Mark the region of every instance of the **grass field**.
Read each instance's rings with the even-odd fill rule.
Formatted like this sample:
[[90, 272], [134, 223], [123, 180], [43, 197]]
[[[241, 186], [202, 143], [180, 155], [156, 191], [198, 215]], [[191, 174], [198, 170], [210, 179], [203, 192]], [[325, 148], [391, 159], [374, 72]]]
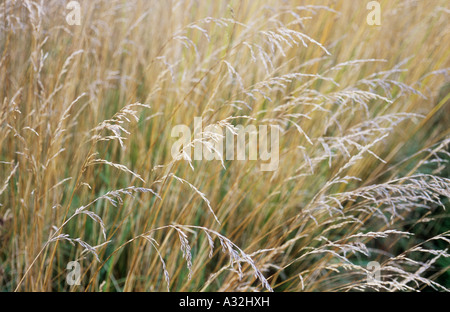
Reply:
[[[0, 13], [0, 291], [450, 291], [450, 222], [449, 218], [450, 176], [450, 79], [450, 9], [448, 1], [379, 0], [368, 9], [368, 1], [338, 0], [321, 1], [231, 0], [227, 1], [153, 0], [70, 1], [56, 0], [1, 0]], [[270, 143], [277, 166], [261, 171], [268, 158], [249, 158], [263, 143], [250, 144], [252, 132], [247, 137], [247, 157], [243, 160], [223, 158], [215, 148], [222, 137], [205, 127], [210, 126], [238, 137], [238, 127], [268, 127], [279, 134], [279, 141]], [[185, 148], [172, 150], [177, 139], [172, 133], [177, 125], [184, 125], [192, 131]], [[210, 152], [217, 159], [194, 159], [194, 147]], [[202, 132], [195, 133], [195, 120], [202, 120]], [[377, 2], [380, 6], [380, 25], [376, 25]]]

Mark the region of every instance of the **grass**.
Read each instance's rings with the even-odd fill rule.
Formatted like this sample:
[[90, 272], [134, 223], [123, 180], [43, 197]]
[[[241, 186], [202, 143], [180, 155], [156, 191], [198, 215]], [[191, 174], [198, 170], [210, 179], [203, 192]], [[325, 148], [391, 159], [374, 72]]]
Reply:
[[[450, 134], [448, 1], [381, 1], [381, 26], [369, 26], [365, 1], [203, 1], [81, 1], [81, 25], [69, 25], [65, 18], [69, 12], [64, 1], [3, 0], [0, 5], [0, 290], [6, 291], [405, 291], [428, 290], [449, 291], [450, 231], [448, 219]], [[174, 125], [186, 125], [193, 131], [195, 117], [201, 117], [202, 123], [233, 131], [239, 126], [271, 125], [280, 130], [279, 165], [275, 171], [260, 171], [262, 160], [196, 160], [181, 153], [175, 159], [170, 152], [176, 140], [170, 135]], [[78, 261], [81, 269], [80, 285], [69, 286], [66, 279], [70, 261]], [[200, 138], [190, 142], [207, 148], [214, 146], [216, 136], [205, 130]], [[379, 265], [378, 278], [368, 280], [374, 260]]]

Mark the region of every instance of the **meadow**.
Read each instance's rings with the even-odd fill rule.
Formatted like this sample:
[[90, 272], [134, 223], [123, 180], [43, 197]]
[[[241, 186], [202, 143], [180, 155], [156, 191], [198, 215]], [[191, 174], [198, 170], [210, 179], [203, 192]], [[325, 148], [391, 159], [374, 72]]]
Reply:
[[[450, 168], [450, 79], [450, 5], [446, 0], [380, 0], [380, 25], [371, 23], [369, 1], [337, 0], [252, 0], [201, 1], [189, 0], [109, 0], [73, 1], [55, 0], [1, 0], [0, 5], [0, 291], [98, 291], [111, 292], [134, 291], [284, 291], [450, 291]], [[207, 129], [208, 125], [238, 136], [239, 125], [253, 130], [265, 126], [278, 130], [277, 167], [261, 170], [268, 161], [262, 157], [195, 159], [194, 147], [213, 154], [221, 135]], [[191, 137], [183, 148], [174, 148], [173, 128], [185, 124]], [[251, 154], [258, 143], [246, 146], [246, 156]], [[197, 120], [202, 121], [202, 132], [194, 132]], [[243, 136], [249, 144], [252, 133]]]

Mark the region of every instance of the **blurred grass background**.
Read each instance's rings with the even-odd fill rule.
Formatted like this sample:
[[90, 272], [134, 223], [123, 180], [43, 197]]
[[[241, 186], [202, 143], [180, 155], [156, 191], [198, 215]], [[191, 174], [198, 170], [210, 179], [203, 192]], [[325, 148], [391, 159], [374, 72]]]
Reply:
[[[447, 145], [430, 154], [430, 150], [449, 139], [449, 48], [448, 1], [381, 1], [381, 26], [368, 26], [366, 1], [81, 1], [81, 25], [67, 25], [66, 1], [1, 1], [0, 64], [1, 133], [0, 138], [0, 187], [0, 284], [2, 290], [165, 291], [164, 268], [169, 273], [171, 291], [202, 290], [260, 290], [251, 266], [245, 262], [243, 279], [239, 279], [236, 263], [229, 269], [229, 258], [221, 252], [219, 240], [210, 260], [207, 237], [200, 231], [189, 232], [193, 264], [188, 269], [175, 229], [152, 232], [164, 264], [153, 246], [136, 237], [147, 231], [171, 224], [185, 224], [205, 227], [223, 234], [250, 255], [276, 291], [348, 290], [347, 285], [361, 285], [365, 279], [363, 267], [373, 259], [391, 258], [430, 238], [449, 231], [448, 211], [424, 201], [408, 202], [398, 216], [391, 216], [390, 209], [382, 210], [389, 222], [385, 224], [373, 211], [360, 209], [363, 200], [342, 199], [344, 221], [323, 209], [322, 196], [355, 192], [366, 186], [387, 184], [395, 178], [426, 174], [449, 179]], [[284, 131], [280, 141], [280, 167], [274, 172], [259, 172], [260, 161], [225, 161], [226, 171], [218, 161], [192, 161], [193, 171], [186, 161], [173, 162], [171, 129], [179, 123], [193, 127], [193, 118], [201, 115], [206, 126], [240, 115], [252, 117], [231, 120], [230, 125], [277, 123]], [[81, 246], [61, 239], [47, 245], [57, 234], [67, 234], [95, 246], [104, 243], [99, 222], [81, 214], [57, 230], [77, 209], [112, 191], [134, 185], [156, 190], [162, 201], [151, 194], [123, 195], [123, 203], [114, 208], [108, 200], [98, 200], [89, 208], [105, 223], [108, 244], [98, 247], [99, 262]], [[369, 257], [345, 252], [357, 243], [329, 247], [322, 237], [339, 244], [354, 233], [395, 229], [415, 233], [412, 237], [367, 238], [363, 243], [375, 250]], [[449, 289], [449, 257], [441, 256], [424, 274]], [[71, 289], [65, 281], [67, 261], [80, 260], [84, 283]], [[351, 259], [357, 267], [350, 268], [334, 254], [303, 256], [312, 249], [328, 248]], [[367, 153], [347, 166], [354, 155], [386, 133], [390, 135], [370, 149], [385, 162]], [[122, 165], [143, 177], [144, 183], [119, 166], [92, 163], [95, 158]], [[430, 250], [447, 250], [447, 240], [434, 240], [426, 244]], [[327, 187], [344, 167], [344, 176], [360, 178]], [[221, 223], [217, 223], [201, 194], [207, 198]], [[442, 202], [449, 207], [445, 192], [436, 191]], [[307, 75], [297, 79], [285, 77], [292, 72]], [[286, 28], [304, 35], [295, 42], [295, 33], [286, 33]], [[173, 174], [192, 184], [183, 183], [166, 175]], [[126, 106], [138, 102], [150, 108]], [[413, 259], [427, 263], [423, 254]], [[118, 120], [112, 116], [124, 109]], [[234, 67], [233, 73], [224, 61]]]

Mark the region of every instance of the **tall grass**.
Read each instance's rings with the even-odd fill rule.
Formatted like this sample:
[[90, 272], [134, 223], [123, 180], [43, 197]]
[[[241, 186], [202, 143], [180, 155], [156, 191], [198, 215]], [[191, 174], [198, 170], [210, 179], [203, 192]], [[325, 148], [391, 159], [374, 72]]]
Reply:
[[[449, 255], [450, 231], [446, 207], [450, 193], [447, 162], [449, 158], [449, 9], [447, 1], [381, 1], [381, 26], [368, 26], [366, 1], [100, 1], [81, 1], [81, 25], [68, 25], [66, 1], [2, 0], [0, 8], [0, 289], [10, 291], [250, 291], [449, 290]], [[205, 161], [181, 156], [174, 159], [171, 154], [173, 125], [183, 124], [193, 127], [195, 117], [202, 117], [203, 126], [276, 125], [280, 131], [280, 164], [276, 171], [259, 171], [261, 161]], [[67, 263], [78, 260], [81, 267], [81, 284], [73, 286], [66, 284]], [[378, 261], [380, 277], [371, 279], [371, 261]], [[207, 137], [199, 143], [208, 146], [214, 138]]]

